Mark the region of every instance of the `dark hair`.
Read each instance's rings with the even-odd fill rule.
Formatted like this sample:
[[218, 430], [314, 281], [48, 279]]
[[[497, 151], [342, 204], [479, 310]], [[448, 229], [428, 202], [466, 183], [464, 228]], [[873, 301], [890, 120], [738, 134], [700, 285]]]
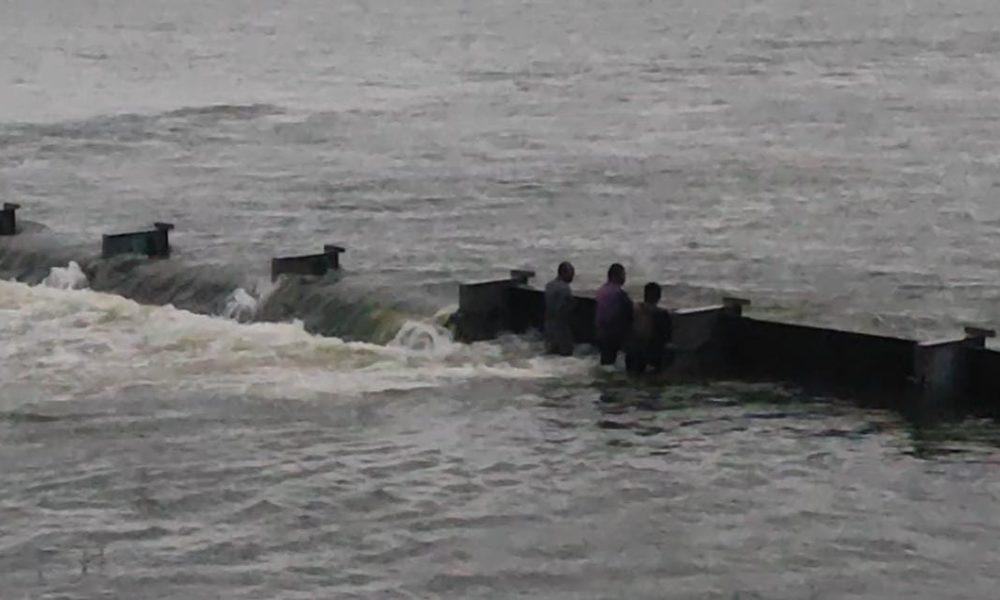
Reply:
[[608, 280], [624, 280], [626, 275], [624, 266], [619, 263], [615, 263], [610, 266], [608, 270], [607, 275]]
[[557, 275], [562, 276], [574, 270], [573, 265], [567, 261], [562, 261], [558, 266], [557, 271]]
[[649, 282], [644, 287], [644, 302], [651, 303], [656, 303], [662, 298], [662, 289], [660, 285], [654, 282]]

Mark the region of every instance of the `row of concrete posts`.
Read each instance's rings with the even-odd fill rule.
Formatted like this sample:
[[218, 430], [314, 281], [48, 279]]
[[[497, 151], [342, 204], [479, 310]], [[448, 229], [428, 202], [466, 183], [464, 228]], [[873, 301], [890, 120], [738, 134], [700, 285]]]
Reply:
[[[151, 229], [125, 233], [102, 235], [102, 258], [109, 258], [120, 255], [139, 255], [151, 258], [169, 258], [171, 251], [169, 235], [174, 228], [172, 223], [156, 222]], [[333, 244], [326, 244], [322, 253], [284, 257], [276, 257], [271, 260], [271, 277], [273, 281], [283, 274], [322, 276], [332, 270], [340, 270], [340, 255], [347, 250], [342, 246]], [[16, 211], [21, 208], [19, 204], [5, 203], [0, 214], [0, 236], [13, 236], [20, 232], [16, 217]]]

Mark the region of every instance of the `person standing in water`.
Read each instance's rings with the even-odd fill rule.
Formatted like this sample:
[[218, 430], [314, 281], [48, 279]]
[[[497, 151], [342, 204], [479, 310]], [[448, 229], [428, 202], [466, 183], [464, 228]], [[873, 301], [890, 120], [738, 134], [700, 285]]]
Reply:
[[569, 356], [573, 354], [574, 340], [572, 326], [572, 320], [575, 304], [570, 285], [575, 277], [575, 270], [572, 264], [568, 262], [561, 262], [558, 267], [556, 277], [545, 286], [545, 311], [544, 330], [546, 349], [549, 353], [565, 356]]
[[624, 342], [631, 329], [633, 303], [622, 287], [627, 279], [624, 266], [615, 262], [608, 268], [607, 282], [599, 288], [596, 294], [595, 329], [597, 345], [600, 351], [600, 365], [614, 365]]
[[635, 304], [632, 328], [625, 347], [626, 370], [631, 374], [640, 375], [649, 368], [652, 373], [657, 373], [667, 366], [667, 346], [672, 336], [672, 323], [669, 313], [657, 306], [662, 294], [661, 286], [654, 282], [649, 282], [644, 288], [643, 302]]

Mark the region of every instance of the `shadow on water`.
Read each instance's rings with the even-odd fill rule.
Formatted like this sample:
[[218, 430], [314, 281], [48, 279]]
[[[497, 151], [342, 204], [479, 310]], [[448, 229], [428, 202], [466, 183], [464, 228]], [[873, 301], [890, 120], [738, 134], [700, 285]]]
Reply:
[[[829, 413], [830, 404], [823, 404], [820, 399], [803, 394], [787, 387], [770, 384], [752, 384], [736, 382], [694, 382], [671, 384], [644, 382], [637, 384], [627, 380], [603, 382], [597, 386], [598, 394], [595, 402], [599, 415], [596, 425], [599, 429], [629, 431], [642, 438], [675, 432], [683, 439], [682, 432], [687, 430], [723, 434], [750, 430], [755, 421], [798, 421], [821, 418]], [[851, 435], [857, 432], [840, 430], [823, 434]], [[629, 445], [623, 440], [615, 440], [612, 445]], [[864, 431], [875, 428], [865, 426]]]
[[960, 460], [966, 462], [977, 462], [984, 461], [1000, 463], [1000, 423], [992, 419], [970, 419], [933, 422], [909, 422], [908, 432], [911, 447], [904, 452], [919, 459], [943, 459]]
[[[898, 447], [902, 454], [926, 460], [957, 460], [967, 462], [1000, 461], [1000, 423], [992, 419], [979, 419], [954, 415], [930, 419], [923, 415], [908, 415], [885, 409], [865, 406], [847, 399], [815, 395], [792, 386], [773, 383], [752, 383], [733, 381], [697, 381], [668, 383], [648, 380], [637, 382], [620, 374], [609, 374], [591, 383], [556, 391], [543, 403], [550, 408], [567, 408], [588, 397], [597, 413], [590, 412], [589, 423], [610, 434], [608, 445], [617, 447], [650, 446], [651, 454], [666, 454], [694, 432], [700, 437], [748, 431], [763, 435], [777, 433], [788, 437], [837, 438], [858, 441], [870, 436], [885, 435], [887, 445]], [[652, 443], [657, 439], [666, 443]]]

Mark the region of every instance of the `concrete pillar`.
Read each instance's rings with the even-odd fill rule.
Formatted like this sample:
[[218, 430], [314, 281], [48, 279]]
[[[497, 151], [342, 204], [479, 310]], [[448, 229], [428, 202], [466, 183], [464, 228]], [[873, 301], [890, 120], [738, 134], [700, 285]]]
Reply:
[[107, 258], [123, 254], [135, 254], [144, 255], [151, 258], [165, 258], [170, 256], [171, 250], [169, 242], [169, 231], [174, 230], [174, 225], [169, 223], [156, 222], [153, 230], [111, 235], [104, 235], [102, 239], [102, 257]]
[[968, 378], [964, 392], [967, 402], [966, 407], [972, 414], [1000, 419], [1000, 351], [978, 347], [972, 347], [964, 350], [964, 359], [968, 368]]
[[737, 317], [742, 316], [743, 308], [750, 305], [751, 300], [737, 297], [731, 297], [727, 296], [722, 298], [723, 307], [728, 315]]
[[687, 376], [707, 376], [715, 374], [724, 374], [728, 372], [727, 350], [731, 328], [725, 319], [738, 316], [743, 304], [680, 309], [671, 312], [673, 335], [671, 343], [675, 353], [674, 362], [670, 369], [671, 372]]
[[4, 203], [0, 215], [0, 235], [7, 236], [15, 235], [17, 233], [16, 216], [16, 212], [21, 206], [13, 203]]
[[482, 341], [496, 338], [505, 328], [509, 313], [508, 298], [507, 292], [511, 286], [511, 279], [459, 285], [459, 310], [452, 318], [457, 339], [464, 342]]
[[972, 372], [970, 349], [984, 349], [986, 339], [996, 336], [993, 330], [974, 327], [967, 327], [963, 338], [918, 343], [915, 350], [912, 382], [914, 386], [914, 403], [911, 407], [918, 415], [934, 418], [944, 413], [960, 410], [968, 399], [964, 397], [970, 386]]
[[[517, 269], [509, 271], [511, 276], [507, 279], [459, 285], [459, 309], [450, 320], [455, 328], [456, 338], [464, 342], [473, 342], [494, 339], [503, 331], [518, 331], [532, 325], [524, 310], [519, 315], [515, 305], [533, 305], [537, 303], [535, 296], [538, 291], [527, 287], [530, 279], [536, 275], [532, 270]], [[515, 296], [511, 292], [516, 288], [526, 293]]]
[[347, 250], [343, 246], [332, 244], [325, 244], [323, 253], [318, 254], [273, 258], [271, 262], [271, 280], [276, 280], [281, 274], [291, 274], [315, 276], [323, 276], [331, 270], [340, 270], [339, 255]]
[[324, 252], [328, 258], [331, 269], [340, 269], [339, 255], [347, 251], [345, 247], [333, 244], [324, 244]]
[[531, 279], [535, 277], [536, 275], [535, 271], [524, 269], [512, 269], [510, 272], [510, 279], [512, 284], [517, 285], [528, 285]]

